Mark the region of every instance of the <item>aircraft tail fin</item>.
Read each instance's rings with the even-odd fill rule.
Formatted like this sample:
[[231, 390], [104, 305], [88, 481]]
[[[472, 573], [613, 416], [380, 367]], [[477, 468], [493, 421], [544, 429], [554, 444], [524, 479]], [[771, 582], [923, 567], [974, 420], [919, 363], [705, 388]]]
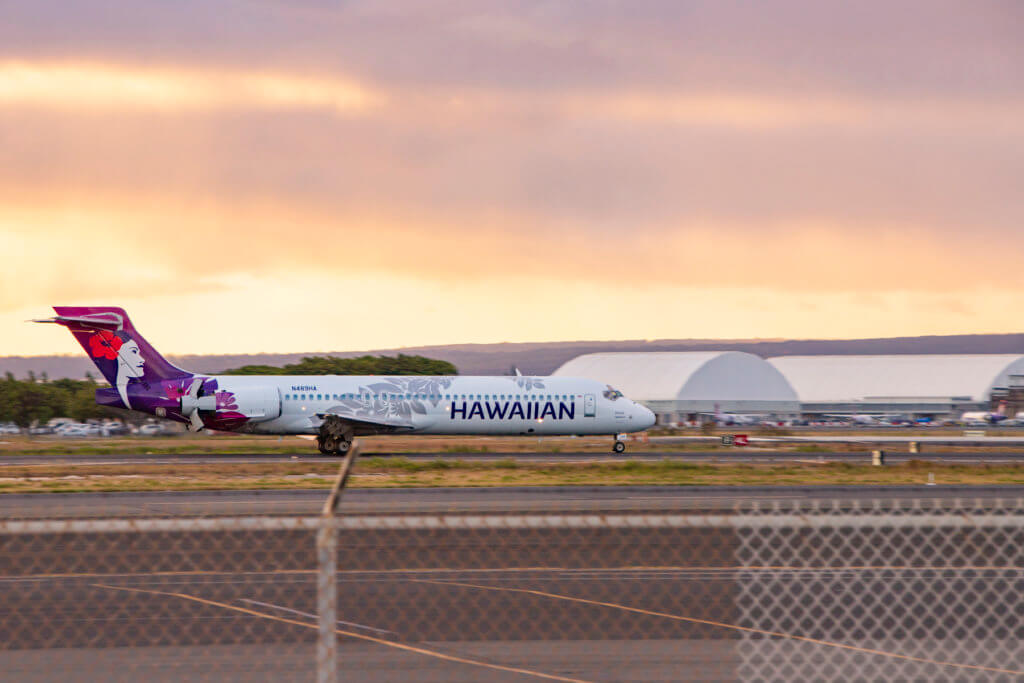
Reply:
[[131, 378], [153, 381], [189, 377], [193, 374], [173, 365], [154, 349], [135, 329], [123, 308], [109, 306], [87, 307], [55, 306], [56, 317], [32, 321], [59, 324], [67, 327], [111, 386], [120, 388]]

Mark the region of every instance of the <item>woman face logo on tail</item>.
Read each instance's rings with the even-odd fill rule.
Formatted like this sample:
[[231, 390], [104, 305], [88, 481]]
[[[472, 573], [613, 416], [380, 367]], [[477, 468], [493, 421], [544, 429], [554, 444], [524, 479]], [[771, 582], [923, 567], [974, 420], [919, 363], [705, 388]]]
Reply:
[[116, 373], [115, 386], [125, 406], [131, 408], [127, 395], [127, 385], [131, 379], [143, 377], [145, 360], [141, 354], [138, 343], [130, 338], [128, 334], [123, 331], [113, 332], [105, 330], [100, 330], [92, 335], [89, 340], [90, 351], [97, 363], [108, 361], [116, 362]]

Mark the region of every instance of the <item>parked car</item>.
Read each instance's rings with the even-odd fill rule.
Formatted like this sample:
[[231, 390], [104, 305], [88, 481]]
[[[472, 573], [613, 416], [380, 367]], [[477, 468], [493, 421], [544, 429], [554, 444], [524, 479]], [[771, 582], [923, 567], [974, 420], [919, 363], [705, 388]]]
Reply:
[[126, 434], [129, 432], [128, 428], [124, 423], [116, 421], [107, 421], [100, 425], [103, 435], [110, 436]]
[[138, 428], [138, 432], [140, 435], [153, 436], [162, 434], [164, 430], [161, 424], [151, 423], [149, 424], [145, 424]]
[[80, 438], [94, 436], [95, 434], [84, 425], [65, 425], [56, 433], [63, 438]]
[[0, 426], [0, 435], [17, 435], [21, 433], [21, 429], [16, 425], [12, 423], [7, 423]]

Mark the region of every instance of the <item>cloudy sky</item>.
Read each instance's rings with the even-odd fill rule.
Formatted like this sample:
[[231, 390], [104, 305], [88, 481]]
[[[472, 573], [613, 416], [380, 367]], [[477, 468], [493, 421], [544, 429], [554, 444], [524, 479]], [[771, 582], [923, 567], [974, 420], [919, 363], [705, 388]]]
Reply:
[[122, 304], [151, 342], [170, 352], [347, 350], [435, 343], [588, 339], [842, 337], [1023, 331], [1024, 322], [1024, 8], [1021, 2], [788, 2], [484, 2], [480, 0], [391, 2], [98, 0], [91, 2], [0, 3], [0, 355], [75, 352], [70, 335], [21, 322], [57, 304]]

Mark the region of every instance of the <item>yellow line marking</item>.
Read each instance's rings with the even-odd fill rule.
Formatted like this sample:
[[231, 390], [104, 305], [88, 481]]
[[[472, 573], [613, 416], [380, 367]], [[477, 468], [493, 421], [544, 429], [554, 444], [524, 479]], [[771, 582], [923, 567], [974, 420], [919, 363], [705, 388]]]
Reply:
[[958, 668], [1016, 675], [1024, 675], [1024, 670], [1014, 670], [935, 660], [881, 650], [866, 648], [787, 633], [760, 629], [721, 622], [643, 609], [615, 603], [605, 602], [529, 589], [479, 585], [452, 581], [441, 581], [426, 579], [410, 579], [413, 581], [441, 585], [446, 585], [496, 591], [515, 592], [598, 606], [607, 607], [646, 615], [746, 632], [754, 633], [805, 642], [863, 653], [929, 664]]
[[[1024, 566], [977, 565], [973, 566], [914, 566], [910, 565], [795, 566], [756, 565], [752, 566], [655, 566], [586, 567], [493, 567], [463, 568], [441, 567], [339, 570], [338, 575], [424, 573], [447, 572], [472, 573], [583, 572], [617, 572], [670, 571], [700, 572], [817, 571], [837, 572], [846, 571], [1024, 571]], [[0, 575], [0, 581], [20, 579], [99, 578], [226, 575], [250, 576], [284, 574], [292, 575], [313, 574], [317, 571], [313, 569], [287, 569], [239, 572], [226, 569], [222, 570], [199, 570], [110, 573], [56, 573]]]
[[[502, 671], [527, 675], [550, 680], [562, 681], [568, 683], [592, 683], [586, 680], [565, 677], [526, 669], [490, 663], [478, 660], [460, 657], [359, 633], [335, 629], [336, 634], [367, 641], [444, 660]], [[191, 594], [124, 587], [101, 584], [92, 584], [95, 586], [113, 590], [174, 597], [223, 608], [276, 621], [318, 630], [318, 625], [300, 621], [199, 597]]]

